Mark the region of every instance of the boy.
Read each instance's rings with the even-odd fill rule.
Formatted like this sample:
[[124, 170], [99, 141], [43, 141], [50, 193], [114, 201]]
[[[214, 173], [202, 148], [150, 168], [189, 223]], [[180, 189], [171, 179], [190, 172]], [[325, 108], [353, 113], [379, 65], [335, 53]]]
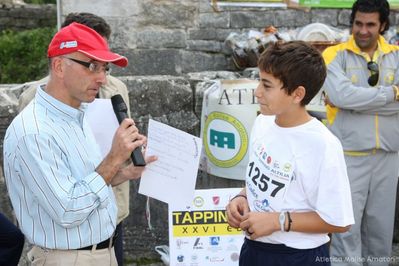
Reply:
[[[323, 59], [317, 50], [302, 41], [272, 44], [261, 56], [258, 63], [260, 71], [260, 82], [255, 92], [262, 113], [257, 117], [251, 134], [249, 162], [246, 175], [246, 187], [227, 205], [226, 209], [229, 224], [246, 232], [246, 238], [242, 247], [239, 266], [273, 265], [330, 265], [328, 246], [329, 238], [327, 233], [347, 231], [354, 222], [349, 184], [341, 145], [337, 138], [320, 122], [308, 114], [305, 107], [321, 88], [326, 76], [326, 69]], [[274, 119], [270, 119], [270, 115], [274, 115]]]

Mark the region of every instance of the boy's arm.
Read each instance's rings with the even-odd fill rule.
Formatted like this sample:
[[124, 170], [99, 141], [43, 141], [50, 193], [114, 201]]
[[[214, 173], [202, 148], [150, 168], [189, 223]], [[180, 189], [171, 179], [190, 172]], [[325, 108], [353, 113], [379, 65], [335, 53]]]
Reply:
[[[292, 220], [291, 225], [290, 231], [293, 231], [309, 233], [342, 233], [347, 231], [350, 229], [350, 225], [344, 227], [332, 225], [326, 222], [315, 212], [290, 212], [291, 220]], [[286, 217], [285, 229], [287, 230], [289, 221]]]
[[[277, 231], [281, 231], [281, 228], [279, 220], [280, 212], [250, 212], [243, 216], [240, 228], [248, 233], [251, 239], [255, 239], [263, 236], [267, 236]], [[349, 230], [350, 226], [341, 227], [332, 225], [327, 223], [315, 212], [290, 212], [290, 217], [292, 221], [290, 227], [290, 231], [309, 233], [341, 233]], [[284, 230], [287, 232], [289, 227], [289, 220], [286, 213], [285, 218]]]

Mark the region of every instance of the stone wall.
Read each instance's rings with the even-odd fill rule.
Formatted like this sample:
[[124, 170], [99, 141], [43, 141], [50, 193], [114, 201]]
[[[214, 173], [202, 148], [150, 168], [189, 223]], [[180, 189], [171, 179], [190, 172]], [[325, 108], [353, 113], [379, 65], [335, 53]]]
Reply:
[[[273, 25], [281, 30], [297, 28], [315, 22], [321, 22], [338, 28], [348, 28], [349, 22], [350, 10], [344, 9], [312, 9], [308, 11], [293, 9], [271, 8], [226, 8], [215, 11], [210, 4], [210, 0], [135, 0], [120, 0], [117, 5], [111, 5], [111, 0], [98, 0], [96, 4], [96, 13], [105, 18], [112, 27], [113, 33], [110, 41], [112, 47], [129, 58], [131, 64], [125, 69], [115, 69], [116, 75], [180, 75], [191, 72], [235, 69], [231, 59], [231, 51], [225, 47], [224, 41], [230, 32], [247, 32], [252, 29], [260, 31], [268, 25]], [[86, 1], [61, 1], [63, 15], [73, 11], [85, 11], [92, 12], [94, 6]], [[399, 18], [397, 13], [393, 12], [391, 19], [392, 25], [396, 25]]]
[[[65, 1], [59, 0], [62, 19], [69, 12], [93, 12], [105, 18], [110, 25], [113, 31], [110, 42], [112, 48], [129, 58], [130, 64], [126, 69], [114, 68], [113, 73], [120, 76], [141, 75], [181, 75], [186, 73], [202, 71], [236, 70], [231, 58], [231, 51], [224, 45], [224, 41], [231, 32], [243, 33], [252, 30], [262, 31], [266, 26], [273, 25], [282, 31], [302, 27], [310, 23], [319, 22], [339, 28], [347, 28], [349, 24], [350, 9], [314, 9], [308, 10], [273, 8], [244, 8], [232, 7], [215, 10], [210, 4], [210, 0], [135, 0], [119, 0], [117, 6], [109, 0], [102, 0], [96, 1], [95, 10], [91, 1]], [[13, 29], [17, 30], [56, 25], [56, 5], [27, 5], [0, 5], [0, 29]], [[391, 17], [391, 25], [396, 26], [399, 20], [399, 12], [393, 11]]]
[[16, 31], [23, 30], [32, 29], [42, 27], [56, 27], [57, 21], [56, 6], [51, 4], [45, 5], [37, 5], [25, 4], [21, 5], [5, 4], [0, 4], [0, 31], [7, 29], [16, 30]]

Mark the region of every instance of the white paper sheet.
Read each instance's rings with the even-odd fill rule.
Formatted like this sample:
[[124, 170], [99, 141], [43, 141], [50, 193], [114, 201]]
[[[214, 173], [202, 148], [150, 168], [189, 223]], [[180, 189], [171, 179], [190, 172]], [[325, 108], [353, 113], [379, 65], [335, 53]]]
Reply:
[[98, 143], [103, 158], [107, 155], [111, 148], [113, 137], [119, 125], [113, 109], [112, 104], [110, 99], [94, 99], [96, 100], [89, 104], [86, 113], [87, 120], [92, 130], [97, 143]]
[[201, 139], [185, 132], [156, 121], [150, 119], [148, 129], [146, 156], [154, 155], [158, 156], [158, 160], [147, 165], [140, 182], [139, 193], [152, 197], [175, 206], [190, 206], [195, 192], [195, 186], [199, 163], [202, 145]]

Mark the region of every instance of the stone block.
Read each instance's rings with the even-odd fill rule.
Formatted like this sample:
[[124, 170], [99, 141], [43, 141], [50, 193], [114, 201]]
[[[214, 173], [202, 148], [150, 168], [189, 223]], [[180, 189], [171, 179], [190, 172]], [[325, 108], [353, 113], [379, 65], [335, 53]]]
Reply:
[[311, 23], [315, 23], [317, 22], [326, 24], [334, 27], [338, 26], [338, 9], [318, 9], [316, 10], [311, 10]]
[[7, 17], [0, 17], [0, 26], [1, 24], [4, 29], [5, 29], [11, 26], [12, 26], [13, 22], [13, 20]]
[[200, 13], [204, 13], [217, 12], [217, 11], [211, 4], [211, 0], [200, 0], [198, 1], [199, 3], [199, 11]]
[[276, 17], [275, 12], [235, 12], [230, 14], [230, 21], [231, 27], [232, 29], [249, 28], [257, 28], [261, 29], [267, 26], [271, 25], [275, 25], [276, 23], [277, 18]]
[[310, 23], [311, 21], [311, 14], [312, 13], [299, 10], [294, 10], [291, 9], [287, 10], [277, 10], [275, 13], [276, 20], [274, 26], [278, 28], [285, 27], [290, 28], [294, 28], [304, 26]]
[[130, 50], [131, 49], [123, 51], [118, 49], [119, 53], [128, 57], [129, 61], [128, 67], [124, 68], [120, 68], [116, 67], [112, 70], [115, 74], [119, 76], [142, 75], [180, 75], [182, 72], [182, 63], [181, 54], [178, 49], [138, 49]]
[[230, 17], [228, 13], [218, 13], [212, 12], [214, 13], [203, 13], [199, 14], [199, 27], [202, 28], [229, 28], [229, 17]]
[[0, 9], [0, 29], [10, 29], [19, 31], [20, 30], [33, 29], [39, 27], [56, 26], [56, 6], [53, 4], [49, 4], [47, 5], [27, 5], [10, 8], [4, 8]]
[[188, 50], [197, 51], [209, 52], [220, 53], [222, 50], [222, 46], [225, 46], [221, 42], [209, 40], [210, 41], [202, 40], [198, 40], [192, 41], [194, 40], [188, 40], [187, 42], [187, 46]]
[[132, 107], [131, 112], [132, 117], [136, 118], [147, 115], [151, 115], [153, 117], [158, 117], [181, 111], [192, 111], [193, 101], [192, 91], [189, 82], [182, 77], [162, 76], [137, 76], [126, 78], [128, 79], [120, 78], [124, 81], [128, 88], [129, 92], [130, 103]]
[[4, 86], [4, 85], [0, 87], [0, 160], [1, 166], [3, 161], [3, 142], [6, 130], [13, 119], [17, 114], [18, 98], [17, 100], [16, 91], [12, 89], [12, 86]]
[[196, 19], [198, 16], [198, 8], [197, 3], [190, 1], [167, 1], [151, 0], [147, 0], [141, 5], [142, 11], [141, 15], [137, 18], [141, 26], [159, 26], [163, 28], [181, 28], [194, 27], [196, 24]]
[[167, 30], [145, 29], [147, 30], [140, 31], [135, 33], [136, 43], [138, 49], [145, 48], [186, 48], [186, 32], [182, 30]]
[[193, 40], [212, 40], [216, 39], [216, 29], [212, 28], [207, 28], [209, 29], [190, 29], [188, 32], [188, 39]]
[[212, 40], [221, 41], [223, 42], [232, 31], [231, 29], [221, 29], [209, 28], [207, 29], [190, 29], [188, 32], [188, 39], [193, 40]]
[[338, 14], [338, 25], [343, 26], [349, 27], [350, 25], [350, 18], [351, 10], [343, 9], [344, 10], [340, 10]]
[[112, 30], [112, 31], [109, 43], [111, 48], [124, 49], [137, 49], [137, 40], [136, 33], [141, 29], [138, 24], [135, 18], [127, 17], [129, 18], [111, 18], [107, 19], [107, 24], [108, 22]]
[[71, 12], [88, 12], [93, 13], [106, 19], [109, 17], [128, 17], [137, 15], [141, 13], [141, 9], [140, 4], [145, 1], [140, 0], [134, 1], [124, 0], [120, 0], [116, 3], [115, 1], [111, 0], [98, 0], [94, 2], [90, 1], [71, 0], [69, 1], [61, 1], [61, 8], [63, 15], [67, 14]]
[[232, 31], [231, 29], [216, 29], [216, 35], [215, 40], [224, 41], [227, 37]]
[[194, 51], [187, 51], [175, 49], [148, 49], [122, 50], [114, 50], [128, 57], [130, 64], [125, 68], [114, 67], [111, 72], [117, 76], [142, 75], [152, 75], [156, 74], [165, 75], [180, 75], [185, 73], [203, 71], [230, 70], [227, 60], [223, 54], [213, 53], [209, 53]]
[[213, 54], [201, 52], [182, 51], [182, 73], [196, 72], [203, 71], [208, 71], [227, 70], [227, 62], [225, 56], [218, 54]]
[[0, 8], [0, 17], [8, 17], [9, 11], [8, 10], [4, 8]]

